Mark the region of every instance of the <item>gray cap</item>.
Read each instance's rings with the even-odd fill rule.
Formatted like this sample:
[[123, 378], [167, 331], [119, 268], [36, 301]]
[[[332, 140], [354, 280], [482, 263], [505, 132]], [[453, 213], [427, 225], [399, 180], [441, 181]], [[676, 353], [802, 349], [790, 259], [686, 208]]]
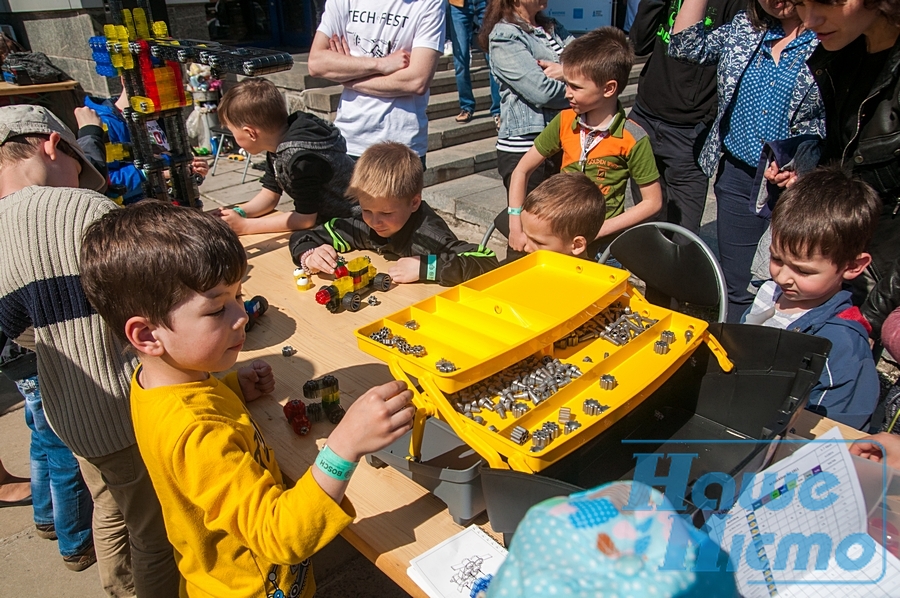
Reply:
[[79, 182], [80, 187], [100, 191], [106, 187], [106, 180], [87, 159], [75, 136], [62, 121], [50, 111], [41, 106], [20, 104], [10, 106], [0, 107], [0, 145], [15, 136], [31, 134], [49, 134], [56, 132], [78, 156], [82, 166]]

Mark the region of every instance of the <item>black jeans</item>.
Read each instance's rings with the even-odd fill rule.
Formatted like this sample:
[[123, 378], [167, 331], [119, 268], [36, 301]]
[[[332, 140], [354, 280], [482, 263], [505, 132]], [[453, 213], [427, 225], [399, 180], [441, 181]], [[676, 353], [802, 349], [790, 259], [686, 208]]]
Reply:
[[[649, 136], [659, 172], [663, 198], [663, 213], [666, 221], [679, 225], [698, 234], [705, 205], [709, 180], [700, 168], [697, 159], [708, 130], [704, 125], [692, 126], [677, 126], [661, 121], [635, 104], [629, 117], [642, 127]], [[640, 201], [640, 190], [633, 185], [633, 195], [636, 204]]]
[[[533, 172], [528, 181], [526, 189], [526, 195], [532, 191], [549, 177], [559, 173], [561, 165], [562, 151], [547, 160]], [[497, 166], [498, 172], [502, 178], [508, 197], [510, 178], [518, 163], [525, 153], [518, 153], [506, 152], [497, 150]], [[506, 237], [509, 238], [509, 216], [505, 209], [495, 217], [494, 224], [497, 230]], [[519, 252], [507, 246], [507, 262], [525, 255], [524, 252]]]

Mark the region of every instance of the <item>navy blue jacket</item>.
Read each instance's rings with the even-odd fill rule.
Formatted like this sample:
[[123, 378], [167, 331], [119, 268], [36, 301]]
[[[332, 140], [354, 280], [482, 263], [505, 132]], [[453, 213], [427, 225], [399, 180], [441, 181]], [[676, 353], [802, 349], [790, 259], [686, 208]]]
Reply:
[[[880, 393], [880, 385], [866, 330], [857, 322], [843, 319], [837, 316], [852, 305], [850, 292], [842, 290], [821, 306], [812, 309], [792, 324], [790, 330], [828, 339], [833, 345], [819, 381], [810, 393], [809, 404], [825, 407], [828, 417], [860, 430], [866, 425], [875, 409]], [[781, 292], [779, 288], [775, 296], [776, 301]], [[742, 322], [747, 318], [745, 312]]]

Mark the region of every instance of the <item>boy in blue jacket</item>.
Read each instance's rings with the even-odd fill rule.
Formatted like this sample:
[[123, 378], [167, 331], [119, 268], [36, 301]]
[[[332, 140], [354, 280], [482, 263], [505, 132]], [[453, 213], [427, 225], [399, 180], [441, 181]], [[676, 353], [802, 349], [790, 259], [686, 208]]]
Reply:
[[839, 314], [851, 306], [851, 292], [842, 289], [843, 283], [859, 276], [872, 260], [867, 250], [881, 211], [881, 202], [876, 192], [864, 182], [850, 179], [837, 168], [820, 168], [801, 179], [780, 197], [773, 212], [771, 221], [772, 243], [769, 269], [772, 279], [762, 285], [754, 302], [742, 318], [742, 322], [796, 331], [826, 338], [833, 343], [823, 373], [810, 395], [809, 406], [835, 420], [855, 428], [863, 428], [870, 419], [878, 401], [880, 386], [866, 331], [860, 323], [843, 318]]
[[[107, 134], [109, 142], [115, 144], [131, 144], [131, 137], [122, 112], [129, 104], [124, 87], [118, 99], [85, 97], [85, 107], [93, 109], [101, 119]], [[114, 161], [107, 163], [109, 182], [107, 195], [115, 199], [121, 197], [125, 205], [131, 204], [144, 198], [143, 184], [145, 176], [131, 161]], [[147, 125], [152, 142], [164, 151], [169, 151], [168, 143], [165, 133], [156, 121], [149, 121]], [[192, 163], [193, 170], [205, 178], [208, 171], [208, 164], [204, 159], [195, 158]], [[97, 134], [103, 133], [98, 129]]]

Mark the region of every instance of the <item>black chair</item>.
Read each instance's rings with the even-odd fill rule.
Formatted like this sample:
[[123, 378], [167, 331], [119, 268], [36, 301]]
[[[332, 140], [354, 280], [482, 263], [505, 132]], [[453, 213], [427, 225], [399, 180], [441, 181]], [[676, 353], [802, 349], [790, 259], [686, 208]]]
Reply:
[[[234, 141], [234, 138], [229, 129], [219, 126], [214, 126], [209, 128], [214, 137], [218, 138], [214, 160], [212, 168], [210, 172], [210, 176], [215, 176], [218, 162], [223, 148], [225, 138], [227, 137]], [[245, 167], [242, 175], [241, 184], [245, 182], [248, 170], [251, 162], [250, 157], [244, 150], [239, 150], [245, 157]]]
[[[714, 254], [699, 236], [678, 225], [662, 222], [652, 222], [638, 225], [621, 233], [607, 248], [599, 258], [599, 263], [605, 263], [611, 255], [630, 272], [642, 280], [651, 288], [678, 301], [704, 306], [718, 306], [718, 322], [726, 322], [728, 310], [727, 294], [723, 272]], [[672, 232], [691, 242], [683, 245], [663, 235], [664, 231]]]

